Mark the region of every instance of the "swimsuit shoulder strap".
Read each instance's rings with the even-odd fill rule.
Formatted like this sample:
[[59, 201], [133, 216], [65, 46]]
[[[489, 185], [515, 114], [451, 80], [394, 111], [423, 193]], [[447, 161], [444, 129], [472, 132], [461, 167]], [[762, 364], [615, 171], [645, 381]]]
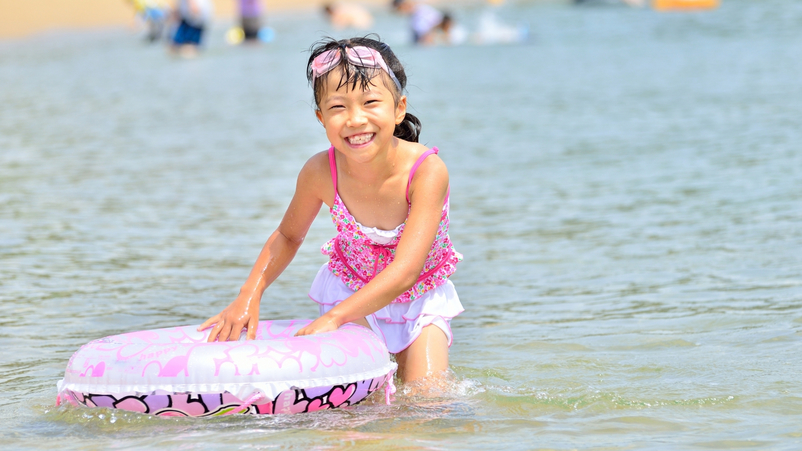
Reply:
[[[437, 147], [433, 147], [422, 154], [416, 161], [410, 171], [406, 191], [406, 199], [408, 203], [410, 203], [409, 196], [409, 188], [411, 184], [413, 178], [416, 172], [419, 167], [427, 157], [433, 154], [438, 154], [439, 150]], [[446, 202], [448, 198], [448, 194], [446, 200]]]
[[334, 151], [334, 147], [332, 146], [328, 149], [328, 153], [330, 168], [333, 183], [335, 198], [338, 194], [337, 189], [337, 172], [336, 161]]

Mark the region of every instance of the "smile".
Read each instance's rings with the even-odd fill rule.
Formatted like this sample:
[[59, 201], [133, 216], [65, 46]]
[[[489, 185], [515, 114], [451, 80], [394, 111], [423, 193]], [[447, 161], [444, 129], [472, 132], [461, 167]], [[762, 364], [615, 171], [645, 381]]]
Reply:
[[360, 134], [354, 135], [344, 138], [348, 143], [354, 146], [359, 146], [367, 143], [371, 141], [375, 135], [375, 133], [364, 133]]

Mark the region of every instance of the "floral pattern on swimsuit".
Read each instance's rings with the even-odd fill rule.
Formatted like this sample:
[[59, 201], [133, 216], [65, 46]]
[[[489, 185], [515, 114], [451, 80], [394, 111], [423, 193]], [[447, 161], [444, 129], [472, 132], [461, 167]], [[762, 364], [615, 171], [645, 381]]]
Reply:
[[[389, 243], [384, 245], [374, 242], [361, 231], [357, 222], [348, 210], [339, 195], [335, 194], [334, 202], [330, 210], [332, 220], [336, 227], [338, 234], [322, 246], [321, 252], [330, 258], [328, 266], [330, 271], [344, 282], [350, 289], [357, 291], [370, 281], [377, 274], [393, 261], [397, 244], [403, 232], [406, 222], [399, 227], [397, 236]], [[396, 303], [404, 303], [414, 301], [430, 290], [445, 283], [456, 270], [456, 264], [462, 260], [463, 256], [454, 250], [448, 234], [449, 221], [448, 216], [448, 201], [444, 206], [436, 237], [430, 250], [419, 279], [414, 286], [391, 302]]]

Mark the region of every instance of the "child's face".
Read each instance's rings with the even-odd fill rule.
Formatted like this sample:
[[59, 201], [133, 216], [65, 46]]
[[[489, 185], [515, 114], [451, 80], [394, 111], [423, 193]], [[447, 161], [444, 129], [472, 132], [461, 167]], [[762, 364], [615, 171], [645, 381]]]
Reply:
[[363, 91], [357, 83], [356, 89], [352, 89], [351, 84], [337, 88], [342, 74], [342, 69], [338, 68], [327, 75], [326, 86], [318, 106], [317, 117], [324, 126], [329, 140], [336, 149], [361, 162], [367, 162], [374, 158], [379, 152], [387, 150], [392, 142], [395, 126], [403, 121], [406, 111], [406, 97], [402, 96], [396, 103], [393, 93], [387, 86], [392, 84], [388, 76], [382, 72], [371, 80], [371, 84]]

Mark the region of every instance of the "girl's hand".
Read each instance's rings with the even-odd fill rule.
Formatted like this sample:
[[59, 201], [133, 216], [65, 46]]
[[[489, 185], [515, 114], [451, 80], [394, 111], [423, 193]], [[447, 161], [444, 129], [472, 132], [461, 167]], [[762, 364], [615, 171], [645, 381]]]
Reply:
[[243, 328], [247, 328], [246, 340], [251, 340], [255, 338], [259, 319], [259, 310], [260, 300], [256, 299], [252, 296], [245, 296], [241, 295], [220, 313], [208, 319], [198, 327], [197, 331], [203, 331], [214, 325], [214, 326], [208, 337], [207, 342], [222, 341], [235, 341], [239, 339]]
[[332, 331], [337, 330], [339, 326], [335, 320], [335, 319], [327, 315], [323, 315], [298, 331], [294, 336], [299, 336], [310, 335]]

